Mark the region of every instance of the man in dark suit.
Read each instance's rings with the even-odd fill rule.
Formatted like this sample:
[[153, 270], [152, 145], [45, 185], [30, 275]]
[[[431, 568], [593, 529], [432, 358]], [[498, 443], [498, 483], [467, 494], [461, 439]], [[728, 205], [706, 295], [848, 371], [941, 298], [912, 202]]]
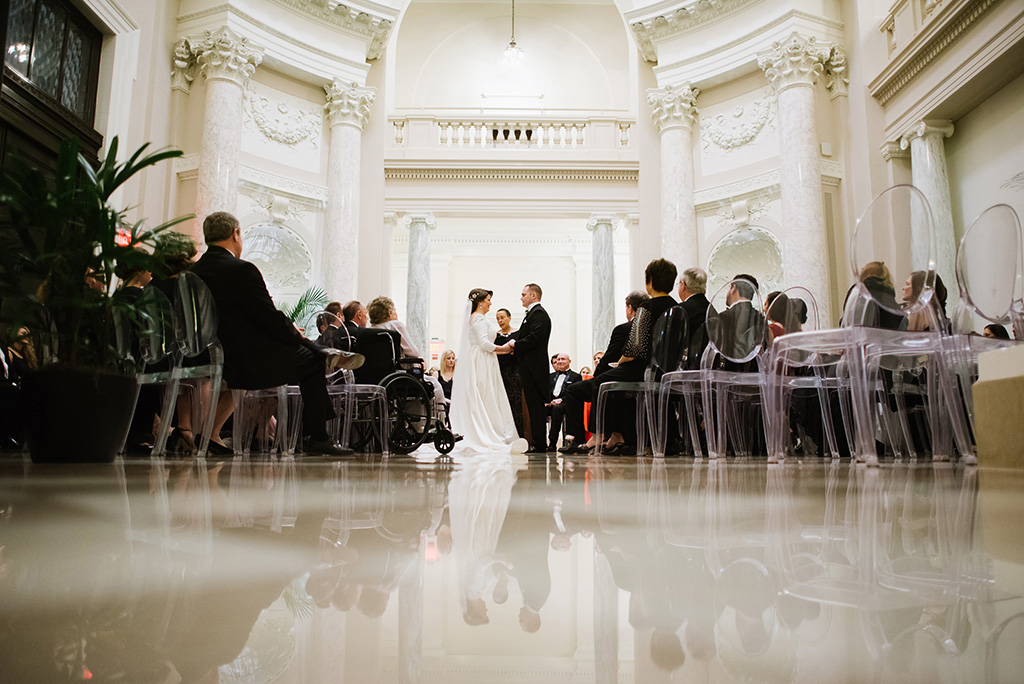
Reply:
[[758, 287], [757, 281], [752, 275], [740, 274], [735, 277], [727, 292], [726, 299], [727, 309], [708, 319], [707, 324], [709, 337], [714, 340], [717, 348], [725, 358], [720, 359], [721, 367], [729, 371], [744, 372], [756, 370], [756, 363], [753, 358], [754, 352], [767, 342], [767, 322], [763, 314], [753, 306], [752, 301]]
[[558, 452], [567, 454], [587, 453], [592, 445], [584, 443], [585, 428], [583, 422], [583, 405], [593, 397], [598, 378], [612, 368], [611, 364], [620, 358], [628, 338], [635, 313], [642, 303], [650, 298], [647, 293], [638, 290], [630, 293], [625, 299], [626, 322], [619, 324], [613, 329], [607, 348], [595, 369], [593, 378], [574, 384], [567, 390], [564, 402], [566, 406], [566, 435], [571, 438]]
[[548, 450], [554, 452], [557, 448], [557, 441], [565, 420], [565, 405], [563, 401], [564, 394], [571, 385], [582, 381], [582, 375], [570, 369], [571, 360], [568, 354], [560, 353], [555, 356], [553, 362], [554, 371], [550, 375], [550, 394], [551, 400], [547, 405], [550, 411], [550, 424], [548, 440]]
[[218, 336], [224, 352], [224, 379], [231, 389], [264, 389], [287, 384], [299, 384], [303, 402], [303, 428], [306, 452], [339, 455], [352, 453], [333, 444], [326, 430], [326, 422], [332, 413], [326, 387], [325, 368], [358, 368], [364, 359], [361, 355], [321, 347], [303, 337], [288, 318], [275, 307], [259, 269], [253, 264], [241, 259], [242, 239], [238, 219], [226, 212], [215, 212], [205, 218], [203, 228], [208, 250], [191, 270], [207, 285], [217, 307], [218, 319]]
[[687, 330], [690, 337], [687, 356], [687, 370], [699, 369], [700, 359], [708, 343], [706, 327], [706, 320], [709, 303], [706, 294], [707, 273], [702, 269], [695, 266], [684, 270], [679, 280], [677, 293], [681, 302], [681, 308], [685, 311], [687, 320]]
[[546, 405], [549, 389], [548, 352], [547, 347], [551, 331], [551, 321], [549, 316], [541, 305], [542, 290], [538, 284], [530, 283], [523, 288], [521, 295], [521, 303], [527, 309], [527, 313], [519, 329], [519, 336], [514, 342], [513, 349], [523, 388], [524, 397], [530, 422], [530, 438], [531, 446], [526, 453], [545, 453], [546, 441], [545, 429], [546, 421]]

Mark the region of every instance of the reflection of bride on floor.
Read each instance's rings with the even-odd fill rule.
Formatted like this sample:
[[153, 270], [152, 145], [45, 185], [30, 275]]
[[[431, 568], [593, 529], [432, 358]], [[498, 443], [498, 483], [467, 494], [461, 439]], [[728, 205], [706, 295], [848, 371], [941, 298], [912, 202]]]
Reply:
[[519, 438], [497, 360], [497, 354], [511, 353], [510, 345], [498, 346], [494, 344], [497, 328], [485, 317], [491, 306], [492, 291], [476, 288], [470, 292], [463, 324], [459, 364], [454, 374], [450, 412], [452, 430], [464, 438], [458, 448], [481, 452], [522, 453], [527, 447], [526, 441]]

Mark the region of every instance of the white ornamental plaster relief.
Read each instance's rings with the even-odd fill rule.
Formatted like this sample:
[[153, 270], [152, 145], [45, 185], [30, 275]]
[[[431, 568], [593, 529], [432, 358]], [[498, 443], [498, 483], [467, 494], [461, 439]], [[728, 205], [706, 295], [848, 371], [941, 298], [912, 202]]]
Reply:
[[723, 202], [719, 207], [717, 212], [719, 229], [726, 228], [732, 228], [756, 222], [760, 218], [767, 216], [771, 207], [772, 195], [768, 192], [763, 192], [753, 197], [737, 202]]
[[246, 230], [243, 237], [244, 250], [242, 258], [255, 263], [260, 269], [272, 293], [286, 291], [300, 291], [308, 287], [313, 263], [311, 253], [308, 246], [298, 234], [286, 227], [271, 223], [259, 223]]
[[644, 60], [650, 62], [658, 62], [656, 44], [666, 38], [691, 31], [741, 9], [758, 0], [686, 0], [681, 6], [672, 11], [654, 16], [638, 17], [636, 12], [628, 12], [626, 16], [638, 47]]
[[270, 97], [251, 87], [246, 89], [245, 112], [246, 117], [264, 137], [274, 142], [291, 147], [304, 146], [315, 148], [319, 147], [322, 128], [322, 114], [313, 104], [307, 109], [283, 99], [272, 101]]
[[194, 79], [194, 69], [196, 65], [196, 58], [188, 38], [182, 37], [174, 44], [172, 61], [171, 84], [172, 90], [180, 90], [186, 94], [190, 93], [191, 85]]
[[264, 215], [276, 222], [302, 223], [307, 212], [301, 204], [291, 201], [287, 198], [277, 196], [273, 194], [254, 191], [251, 196], [255, 211]]
[[1001, 185], [1001, 189], [1010, 189], [1020, 191], [1024, 191], [1024, 171], [1016, 174]]
[[710, 115], [702, 115], [700, 125], [701, 135], [705, 151], [712, 145], [728, 152], [751, 144], [765, 128], [774, 128], [775, 116], [775, 100], [770, 94], [746, 104], [737, 104], [728, 115], [721, 113]]

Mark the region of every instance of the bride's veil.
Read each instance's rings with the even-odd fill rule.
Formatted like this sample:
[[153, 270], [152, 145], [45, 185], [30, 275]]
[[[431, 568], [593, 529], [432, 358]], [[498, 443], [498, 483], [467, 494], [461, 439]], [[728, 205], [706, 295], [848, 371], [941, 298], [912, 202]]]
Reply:
[[450, 417], [454, 432], [459, 433], [458, 425], [463, 417], [468, 417], [473, 400], [472, 392], [476, 384], [475, 369], [471, 356], [469, 330], [472, 313], [472, 300], [467, 298], [463, 314], [463, 322], [458, 350], [459, 363], [453, 376], [452, 395], [450, 406]]

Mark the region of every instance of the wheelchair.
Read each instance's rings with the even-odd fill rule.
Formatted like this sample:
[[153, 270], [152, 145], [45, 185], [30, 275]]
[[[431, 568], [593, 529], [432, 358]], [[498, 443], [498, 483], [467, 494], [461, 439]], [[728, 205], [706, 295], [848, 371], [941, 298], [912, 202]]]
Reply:
[[396, 361], [396, 370], [380, 381], [386, 392], [390, 426], [389, 445], [392, 450], [401, 454], [410, 453], [430, 439], [435, 449], [442, 455], [446, 455], [452, 451], [457, 440], [450, 427], [446, 403], [435, 398], [433, 385], [426, 380], [423, 360], [418, 358], [404, 358]]

